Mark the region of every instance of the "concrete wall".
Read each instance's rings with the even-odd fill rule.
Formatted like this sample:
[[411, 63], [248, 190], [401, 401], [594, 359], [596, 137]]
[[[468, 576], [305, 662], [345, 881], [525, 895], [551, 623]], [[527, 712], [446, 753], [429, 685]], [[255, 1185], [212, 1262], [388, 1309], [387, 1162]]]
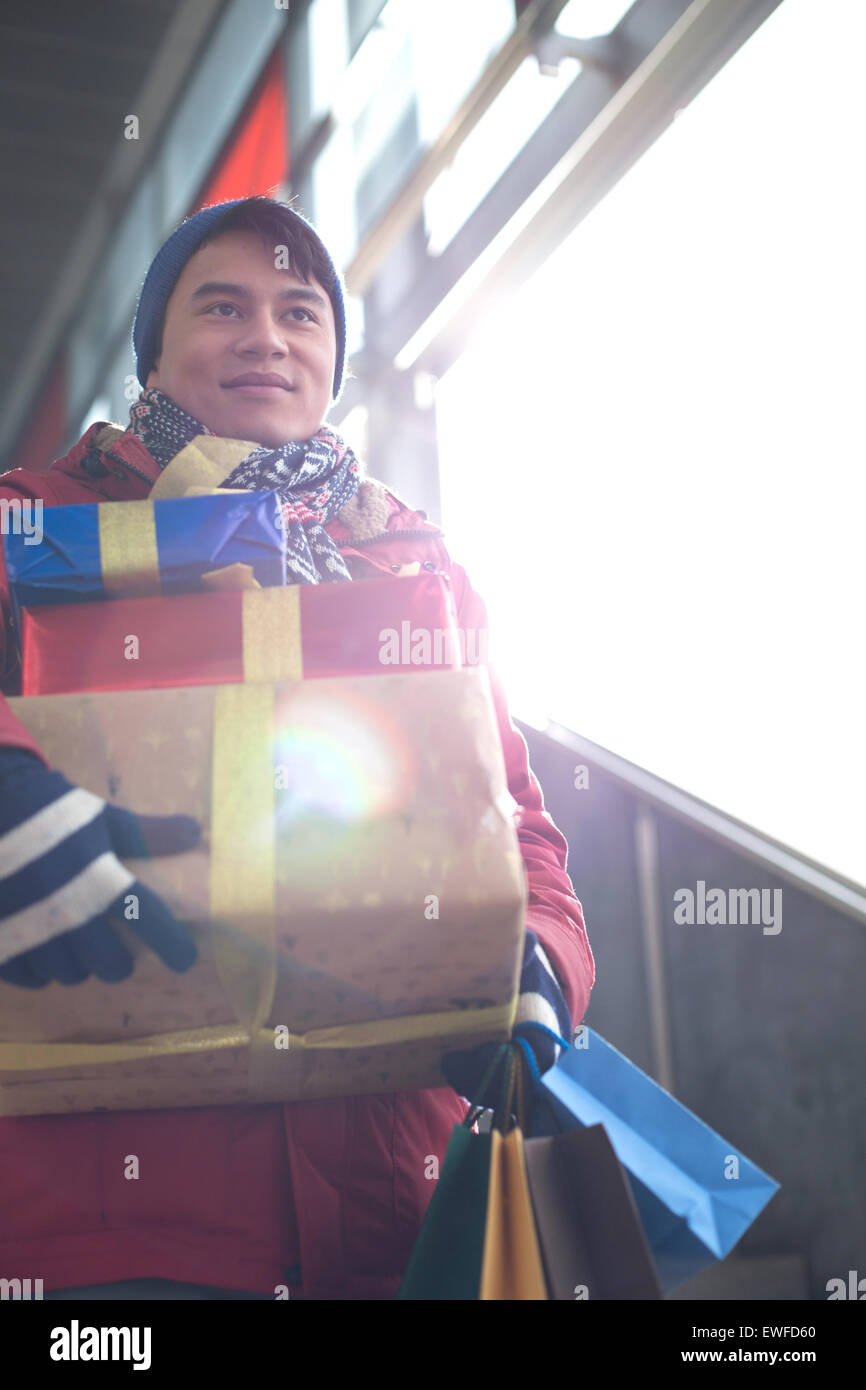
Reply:
[[[659, 887], [675, 1096], [779, 1182], [782, 1187], [737, 1246], [737, 1256], [807, 1256], [810, 1298], [825, 1299], [827, 1281], [854, 1269], [866, 1277], [866, 1012], [864, 1006], [866, 927], [784, 882], [779, 876], [656, 807]], [[576, 753], [521, 725], [549, 812], [569, 841], [569, 873], [583, 905], [598, 976], [585, 1021], [652, 1075], [654, 1068], [633, 825], [638, 806], [634, 793], [588, 762], [589, 788], [574, 788]], [[675, 892], [702, 879], [708, 888], [782, 889], [782, 931], [766, 934], [760, 924], [686, 926], [674, 923]]]

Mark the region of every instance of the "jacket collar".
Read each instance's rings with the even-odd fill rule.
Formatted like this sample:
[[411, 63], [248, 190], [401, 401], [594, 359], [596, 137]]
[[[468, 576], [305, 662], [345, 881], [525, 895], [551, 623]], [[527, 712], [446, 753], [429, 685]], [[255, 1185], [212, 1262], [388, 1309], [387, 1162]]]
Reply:
[[[99, 473], [106, 496], [110, 499], [114, 493], [119, 498], [130, 497], [129, 483], [142, 498], [148, 494], [160, 473], [159, 465], [136, 436], [116, 425], [104, 422], [96, 422], [87, 429], [79, 441], [57, 465], [63, 472], [79, 474], [82, 469], [88, 473], [92, 461], [107, 469], [105, 474]], [[118, 468], [123, 470], [125, 487], [115, 487], [112, 482]]]

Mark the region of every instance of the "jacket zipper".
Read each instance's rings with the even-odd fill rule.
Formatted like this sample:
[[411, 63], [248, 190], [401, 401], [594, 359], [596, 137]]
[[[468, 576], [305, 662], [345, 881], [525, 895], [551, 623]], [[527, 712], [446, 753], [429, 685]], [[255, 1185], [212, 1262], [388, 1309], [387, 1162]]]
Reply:
[[345, 542], [338, 543], [338, 548], [358, 548], [379, 542], [384, 539], [400, 537], [423, 537], [431, 540], [442, 536], [444, 532], [438, 529], [434, 531], [408, 528], [389, 530], [369, 538], [359, 539], [351, 539]]

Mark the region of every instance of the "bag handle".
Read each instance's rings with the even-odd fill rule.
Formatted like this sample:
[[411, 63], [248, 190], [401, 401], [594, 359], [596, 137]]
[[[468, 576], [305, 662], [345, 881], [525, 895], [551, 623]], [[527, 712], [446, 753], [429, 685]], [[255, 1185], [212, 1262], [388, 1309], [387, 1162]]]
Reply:
[[[517, 1053], [511, 1040], [500, 1044], [494, 1057], [477, 1088], [477, 1094], [484, 1095], [486, 1089], [497, 1069], [504, 1063], [506, 1064], [497, 1101], [493, 1107], [493, 1124], [504, 1134], [509, 1127], [512, 1099], [514, 1090]], [[472, 1104], [462, 1123], [465, 1127], [471, 1128], [483, 1111], [492, 1107], [482, 1104]]]
[[[559, 1133], [564, 1133], [563, 1125], [552, 1103], [551, 1097], [541, 1083], [541, 1075], [530, 1044], [525, 1037], [517, 1036], [514, 1041], [518, 1048], [523, 1066], [521, 1070], [521, 1080], [523, 1079], [524, 1071], [528, 1069], [531, 1078], [532, 1090], [535, 1098], [543, 1101], [553, 1119]], [[531, 1027], [539, 1029], [567, 1049], [572, 1045], [548, 1026], [533, 1021], [522, 1024], [523, 1028]], [[525, 1135], [525, 1112], [519, 1116], [518, 1122]], [[519, 1105], [524, 1106], [524, 1096], [521, 1088], [519, 1092]]]
[[[498, 1105], [494, 1107], [494, 1124], [504, 1133], [510, 1122], [516, 1083], [517, 1098], [516, 1120], [525, 1135], [526, 1101], [525, 1071], [530, 1071], [532, 1093], [546, 1104], [559, 1133], [565, 1132], [546, 1089], [541, 1084], [541, 1076], [531, 1047], [526, 1037], [518, 1036], [500, 1045], [476, 1092], [482, 1096], [497, 1069], [507, 1057], [508, 1068], [504, 1076]], [[571, 1045], [568, 1041], [546, 1025], [534, 1021], [521, 1024], [522, 1028], [536, 1027], [567, 1050]], [[480, 1115], [488, 1106], [471, 1105], [463, 1122], [464, 1126], [471, 1129]]]
[[512, 1102], [515, 1086], [515, 1080], [519, 1070], [517, 1063], [518, 1053], [512, 1044], [508, 1044], [508, 1066], [507, 1077], [503, 1084], [503, 1089], [499, 1106], [494, 1110], [493, 1123], [503, 1135], [511, 1128]]
[[[502, 1062], [509, 1048], [509, 1042], [500, 1044], [495, 1055], [481, 1081], [477, 1093], [483, 1095], [496, 1070]], [[489, 1107], [471, 1104], [462, 1124], [466, 1127], [471, 1129], [480, 1114]]]

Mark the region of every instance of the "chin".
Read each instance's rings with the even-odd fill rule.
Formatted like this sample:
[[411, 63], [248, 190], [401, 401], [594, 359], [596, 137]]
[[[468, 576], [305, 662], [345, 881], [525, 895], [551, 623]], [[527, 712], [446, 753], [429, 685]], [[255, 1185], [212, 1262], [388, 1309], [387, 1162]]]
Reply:
[[258, 432], [257, 434], [239, 434], [239, 438], [254, 439], [264, 447], [271, 449], [276, 449], [291, 441], [308, 437], [292, 431], [276, 434]]
[[290, 441], [306, 439], [315, 433], [315, 429], [303, 434], [297, 425], [286, 424], [284, 428], [271, 422], [266, 423], [252, 419], [245, 422], [237, 422], [227, 434], [231, 437], [246, 440], [253, 440], [273, 450]]

